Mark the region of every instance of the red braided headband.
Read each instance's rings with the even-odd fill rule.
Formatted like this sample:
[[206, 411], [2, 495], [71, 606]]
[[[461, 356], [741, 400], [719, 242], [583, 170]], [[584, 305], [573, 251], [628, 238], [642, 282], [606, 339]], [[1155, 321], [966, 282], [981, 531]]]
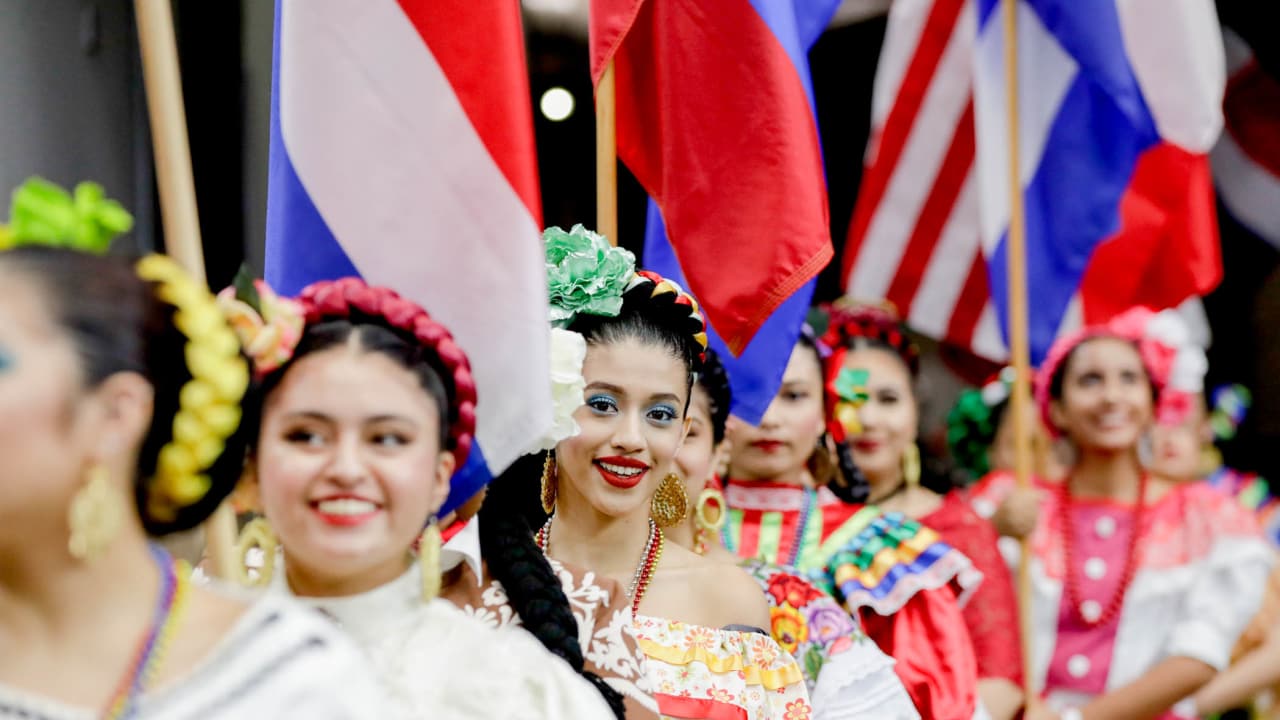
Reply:
[[324, 320], [349, 318], [353, 311], [382, 320], [387, 326], [413, 335], [421, 345], [435, 353], [451, 378], [453, 386], [451, 414], [457, 416], [447, 434], [453, 445], [452, 451], [459, 467], [464, 464], [472, 445], [476, 423], [476, 387], [466, 355], [455, 342], [449, 330], [431, 317], [424, 309], [387, 288], [370, 286], [358, 278], [348, 277], [333, 281], [320, 281], [305, 287], [297, 299], [302, 306], [306, 323], [310, 325]]
[[829, 324], [826, 332], [820, 340], [831, 348], [848, 348], [856, 338], [862, 338], [882, 342], [893, 348], [907, 366], [913, 376], [917, 374], [919, 367], [919, 350], [906, 333], [894, 312], [884, 307], [863, 304], [851, 305], [834, 304], [826, 308], [829, 314]]

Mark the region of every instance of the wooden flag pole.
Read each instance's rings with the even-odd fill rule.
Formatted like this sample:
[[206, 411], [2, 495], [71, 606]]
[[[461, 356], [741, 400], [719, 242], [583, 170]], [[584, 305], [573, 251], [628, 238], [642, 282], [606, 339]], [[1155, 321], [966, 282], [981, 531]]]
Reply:
[[[206, 277], [198, 218], [175, 36], [170, 0], [135, 0], [135, 11], [149, 114], [162, 219], [166, 242], [166, 251], [195, 277], [202, 279]], [[206, 544], [214, 575], [226, 579], [234, 578], [238, 575], [234, 557], [236, 525], [233, 510], [224, 502], [205, 524]]]
[[[1003, 0], [1005, 85], [1006, 89], [1010, 220], [1008, 238], [1009, 330], [1011, 359], [1015, 377], [1010, 409], [1014, 423], [1015, 455], [1015, 474], [1018, 488], [1031, 488], [1032, 462], [1032, 429], [1030, 425], [1030, 377], [1028, 312], [1027, 299], [1025, 223], [1020, 173], [1017, 24], [1017, 0]], [[1032, 682], [1032, 662], [1031, 585], [1030, 566], [1031, 550], [1029, 538], [1023, 538], [1017, 575], [1019, 616], [1024, 678], [1024, 690], [1028, 709], [1036, 702]]]
[[613, 246], [618, 246], [616, 131], [616, 88], [614, 64], [611, 59], [605, 69], [596, 91], [596, 170], [597, 192], [597, 232], [605, 236]]

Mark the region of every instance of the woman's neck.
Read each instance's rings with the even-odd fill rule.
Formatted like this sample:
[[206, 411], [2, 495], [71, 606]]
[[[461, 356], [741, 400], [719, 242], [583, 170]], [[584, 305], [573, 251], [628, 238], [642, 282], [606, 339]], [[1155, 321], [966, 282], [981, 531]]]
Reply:
[[902, 494], [907, 487], [900, 471], [877, 476], [864, 473], [869, 485], [868, 503], [877, 505]]
[[547, 553], [558, 560], [616, 578], [629, 576], [635, 569], [649, 537], [649, 518], [646, 505], [627, 516], [615, 517], [600, 513], [583, 498], [562, 491], [552, 520]]
[[1086, 451], [1081, 452], [1078, 462], [1070, 471], [1069, 478], [1071, 492], [1075, 497], [1133, 502], [1137, 499], [1139, 483], [1143, 470], [1135, 450], [1115, 452]]
[[766, 482], [804, 487], [809, 487], [813, 485], [813, 480], [808, 468], [802, 465], [798, 468], [789, 469], [780, 474], [772, 476], [765, 476], [739, 473], [735, 473], [734, 468], [730, 465], [727, 477], [729, 482], [743, 482], [747, 483], [760, 482]]
[[323, 598], [328, 597], [347, 597], [369, 592], [392, 582], [402, 576], [409, 568], [412, 562], [411, 557], [406, 553], [402, 560], [387, 563], [360, 573], [342, 576], [336, 576], [323, 572], [315, 572], [296, 561], [291, 561], [286, 548], [285, 553], [285, 578], [292, 593], [299, 597]]
[[697, 530], [693, 509], [691, 507], [688, 519], [684, 521], [664, 530], [666, 540], [682, 546], [693, 551], [694, 547]]
[[130, 527], [116, 537], [102, 555], [90, 561], [77, 561], [66, 552], [65, 538], [33, 538], [20, 547], [0, 550], [0, 647], [36, 647], [49, 644], [74, 643], [76, 637], [99, 636], [104, 632], [128, 635], [122, 641], [132, 643], [139, 627], [144, 627], [153, 613], [160, 582], [160, 575], [140, 527]]

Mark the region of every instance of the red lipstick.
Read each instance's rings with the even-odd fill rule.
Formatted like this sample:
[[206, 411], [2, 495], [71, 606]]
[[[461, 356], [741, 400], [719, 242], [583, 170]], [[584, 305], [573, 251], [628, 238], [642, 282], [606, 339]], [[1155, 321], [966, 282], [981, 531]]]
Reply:
[[622, 489], [629, 489], [638, 485], [648, 472], [649, 466], [644, 462], [631, 458], [619, 456], [614, 456], [594, 459], [593, 464], [606, 482], [615, 487]]

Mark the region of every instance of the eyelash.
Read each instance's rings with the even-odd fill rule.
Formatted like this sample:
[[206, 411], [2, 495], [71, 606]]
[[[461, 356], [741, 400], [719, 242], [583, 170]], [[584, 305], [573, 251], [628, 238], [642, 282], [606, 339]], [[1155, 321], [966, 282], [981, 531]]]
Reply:
[[[669, 426], [678, 416], [676, 409], [668, 405], [659, 405], [651, 408], [646, 412], [646, 416], [661, 426]], [[662, 417], [656, 417], [656, 415], [661, 413]]]
[[[592, 396], [587, 399], [586, 404], [596, 415], [609, 415], [619, 413], [619, 408], [617, 400], [611, 396], [602, 394]], [[648, 409], [645, 414], [646, 418], [659, 426], [668, 426], [680, 416], [674, 407], [660, 404]]]

